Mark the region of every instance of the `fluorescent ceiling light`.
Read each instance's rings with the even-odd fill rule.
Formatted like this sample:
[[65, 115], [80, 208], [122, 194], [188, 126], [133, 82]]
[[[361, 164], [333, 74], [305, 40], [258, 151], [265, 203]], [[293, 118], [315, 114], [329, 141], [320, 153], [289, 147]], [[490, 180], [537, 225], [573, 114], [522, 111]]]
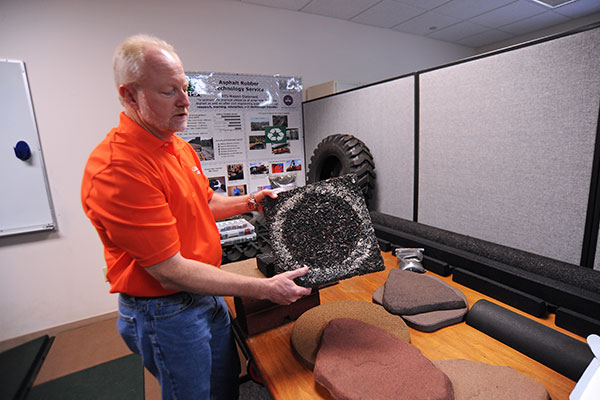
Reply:
[[551, 8], [557, 8], [564, 5], [565, 5], [573, 2], [577, 0], [531, 0], [533, 1], [544, 6]]

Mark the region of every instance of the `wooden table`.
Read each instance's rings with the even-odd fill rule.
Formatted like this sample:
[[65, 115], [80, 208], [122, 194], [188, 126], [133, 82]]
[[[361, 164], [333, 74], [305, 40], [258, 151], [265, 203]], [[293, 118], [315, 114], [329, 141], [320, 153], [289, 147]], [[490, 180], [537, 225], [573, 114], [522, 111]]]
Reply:
[[[568, 378], [462, 322], [430, 333], [423, 332], [410, 328], [411, 341], [429, 360], [441, 360], [459, 358], [483, 362], [488, 364], [508, 366], [537, 381], [545, 387], [553, 400], [567, 400], [576, 383]], [[332, 399], [328, 391], [314, 381], [312, 371], [306, 367], [294, 356], [290, 341], [293, 322], [245, 339], [245, 344], [273, 399]], [[384, 271], [348, 279], [320, 291], [321, 303], [343, 300], [359, 300], [372, 302], [372, 293], [384, 283], [390, 269], [397, 268], [397, 260], [391, 252], [382, 252], [386, 267]], [[443, 277], [427, 272], [458, 288], [465, 294], [470, 306], [480, 299], [486, 299], [584, 342], [585, 339], [554, 325], [554, 313], [541, 320], [452, 281], [451, 277]], [[247, 265], [256, 266], [256, 259], [250, 259], [225, 266], [229, 269]], [[235, 312], [232, 298], [226, 298], [230, 310], [235, 317]]]

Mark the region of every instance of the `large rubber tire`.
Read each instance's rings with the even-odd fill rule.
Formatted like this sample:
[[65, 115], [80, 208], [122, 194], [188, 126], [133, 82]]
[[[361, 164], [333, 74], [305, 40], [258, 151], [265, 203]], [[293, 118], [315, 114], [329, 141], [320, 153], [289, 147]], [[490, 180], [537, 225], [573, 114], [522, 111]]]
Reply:
[[308, 183], [313, 183], [324, 180], [329, 178], [341, 176], [350, 173], [354, 173], [358, 179], [358, 184], [365, 195], [365, 199], [371, 199], [375, 185], [375, 165], [372, 154], [366, 145], [354, 136], [347, 134], [334, 134], [327, 137], [321, 141], [315, 150], [311, 158], [307, 174], [307, 179]]

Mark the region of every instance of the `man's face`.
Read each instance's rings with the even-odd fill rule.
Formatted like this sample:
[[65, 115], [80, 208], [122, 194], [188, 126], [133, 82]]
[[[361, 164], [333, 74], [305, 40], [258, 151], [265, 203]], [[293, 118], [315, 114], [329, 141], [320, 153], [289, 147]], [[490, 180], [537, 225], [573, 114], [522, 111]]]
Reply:
[[187, 94], [188, 83], [182, 66], [178, 59], [168, 52], [154, 47], [148, 53], [141, 80], [135, 86], [136, 113], [141, 125], [156, 136], [164, 140], [169, 140], [173, 133], [185, 130], [187, 124], [189, 101]]

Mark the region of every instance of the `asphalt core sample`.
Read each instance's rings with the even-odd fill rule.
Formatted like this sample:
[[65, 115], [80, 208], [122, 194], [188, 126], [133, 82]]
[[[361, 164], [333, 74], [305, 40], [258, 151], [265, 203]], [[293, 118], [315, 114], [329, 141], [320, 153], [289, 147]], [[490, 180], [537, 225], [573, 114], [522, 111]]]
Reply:
[[316, 287], [339, 280], [385, 269], [367, 206], [354, 174], [341, 176], [279, 193], [277, 199], [265, 198], [262, 204], [275, 260], [275, 272], [279, 273], [309, 266], [309, 272], [295, 281], [301, 286]]

